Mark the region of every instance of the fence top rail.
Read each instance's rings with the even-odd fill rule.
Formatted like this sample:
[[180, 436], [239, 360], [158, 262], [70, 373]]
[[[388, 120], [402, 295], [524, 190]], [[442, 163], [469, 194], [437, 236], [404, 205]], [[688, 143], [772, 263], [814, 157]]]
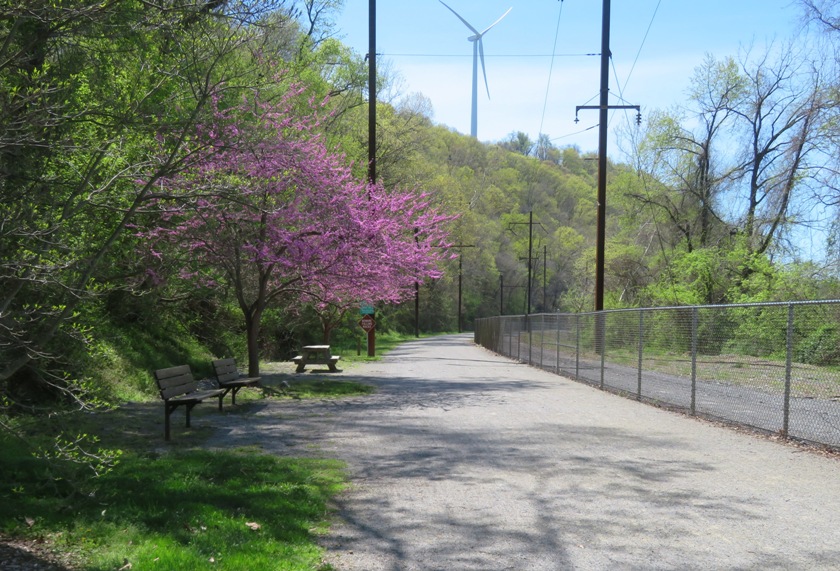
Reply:
[[762, 307], [789, 307], [813, 305], [829, 305], [840, 304], [840, 299], [830, 299], [828, 300], [812, 300], [777, 302], [760, 302], [736, 304], [721, 304], [690, 306], [670, 306], [639, 308], [626, 308], [574, 313], [564, 313], [560, 312], [523, 315], [508, 315], [479, 318], [475, 320], [504, 318], [511, 319], [521, 319], [525, 317], [555, 316], [577, 316], [581, 317], [612, 313], [625, 313], [686, 310], [730, 309], [739, 308]]

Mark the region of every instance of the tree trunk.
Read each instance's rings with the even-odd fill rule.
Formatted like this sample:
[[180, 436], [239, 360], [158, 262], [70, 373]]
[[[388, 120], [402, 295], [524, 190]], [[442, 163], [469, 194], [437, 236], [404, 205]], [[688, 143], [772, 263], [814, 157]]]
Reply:
[[257, 310], [250, 314], [246, 313], [245, 317], [247, 338], [248, 362], [248, 377], [256, 377], [260, 376], [259, 336], [261, 319], [261, 311]]

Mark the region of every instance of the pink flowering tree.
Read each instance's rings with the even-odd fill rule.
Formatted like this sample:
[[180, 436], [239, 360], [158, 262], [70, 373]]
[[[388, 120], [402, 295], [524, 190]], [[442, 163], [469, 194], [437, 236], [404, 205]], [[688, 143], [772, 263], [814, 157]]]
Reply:
[[174, 244], [186, 256], [182, 275], [206, 283], [222, 283], [233, 292], [243, 316], [247, 337], [249, 375], [259, 375], [258, 340], [262, 315], [271, 304], [309, 301], [340, 306], [360, 300], [398, 302], [411, 295], [414, 283], [439, 277], [438, 261], [447, 254], [448, 223], [451, 219], [432, 205], [429, 196], [414, 190], [391, 191], [355, 179], [341, 156], [329, 151], [317, 132], [318, 122], [314, 103], [302, 117], [299, 102], [294, 93], [277, 103], [265, 103], [255, 96], [232, 108], [217, 111], [214, 123], [201, 128], [196, 143], [213, 150], [191, 170], [161, 182], [160, 225], [144, 233], [154, 253], [165, 250], [159, 243]]

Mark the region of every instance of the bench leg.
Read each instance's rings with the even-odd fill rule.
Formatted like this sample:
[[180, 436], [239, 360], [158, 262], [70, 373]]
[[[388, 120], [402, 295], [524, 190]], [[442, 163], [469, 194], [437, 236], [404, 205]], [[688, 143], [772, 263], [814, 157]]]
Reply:
[[188, 428], [191, 426], [190, 421], [190, 415], [192, 408], [198, 403], [192, 403], [190, 404], [186, 404], [186, 427]]
[[305, 367], [305, 363], [302, 362], [298, 364], [296, 370], [297, 373], [301, 373], [304, 372]]
[[170, 416], [175, 407], [170, 407], [169, 403], [165, 403], [165, 441], [170, 441]]

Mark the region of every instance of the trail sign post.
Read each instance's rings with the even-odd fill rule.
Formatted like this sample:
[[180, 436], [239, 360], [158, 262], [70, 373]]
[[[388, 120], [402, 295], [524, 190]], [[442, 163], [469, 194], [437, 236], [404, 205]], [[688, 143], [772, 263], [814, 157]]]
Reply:
[[359, 324], [362, 329], [367, 332], [368, 356], [373, 358], [375, 355], [375, 321], [372, 315], [366, 314], [359, 320]]

